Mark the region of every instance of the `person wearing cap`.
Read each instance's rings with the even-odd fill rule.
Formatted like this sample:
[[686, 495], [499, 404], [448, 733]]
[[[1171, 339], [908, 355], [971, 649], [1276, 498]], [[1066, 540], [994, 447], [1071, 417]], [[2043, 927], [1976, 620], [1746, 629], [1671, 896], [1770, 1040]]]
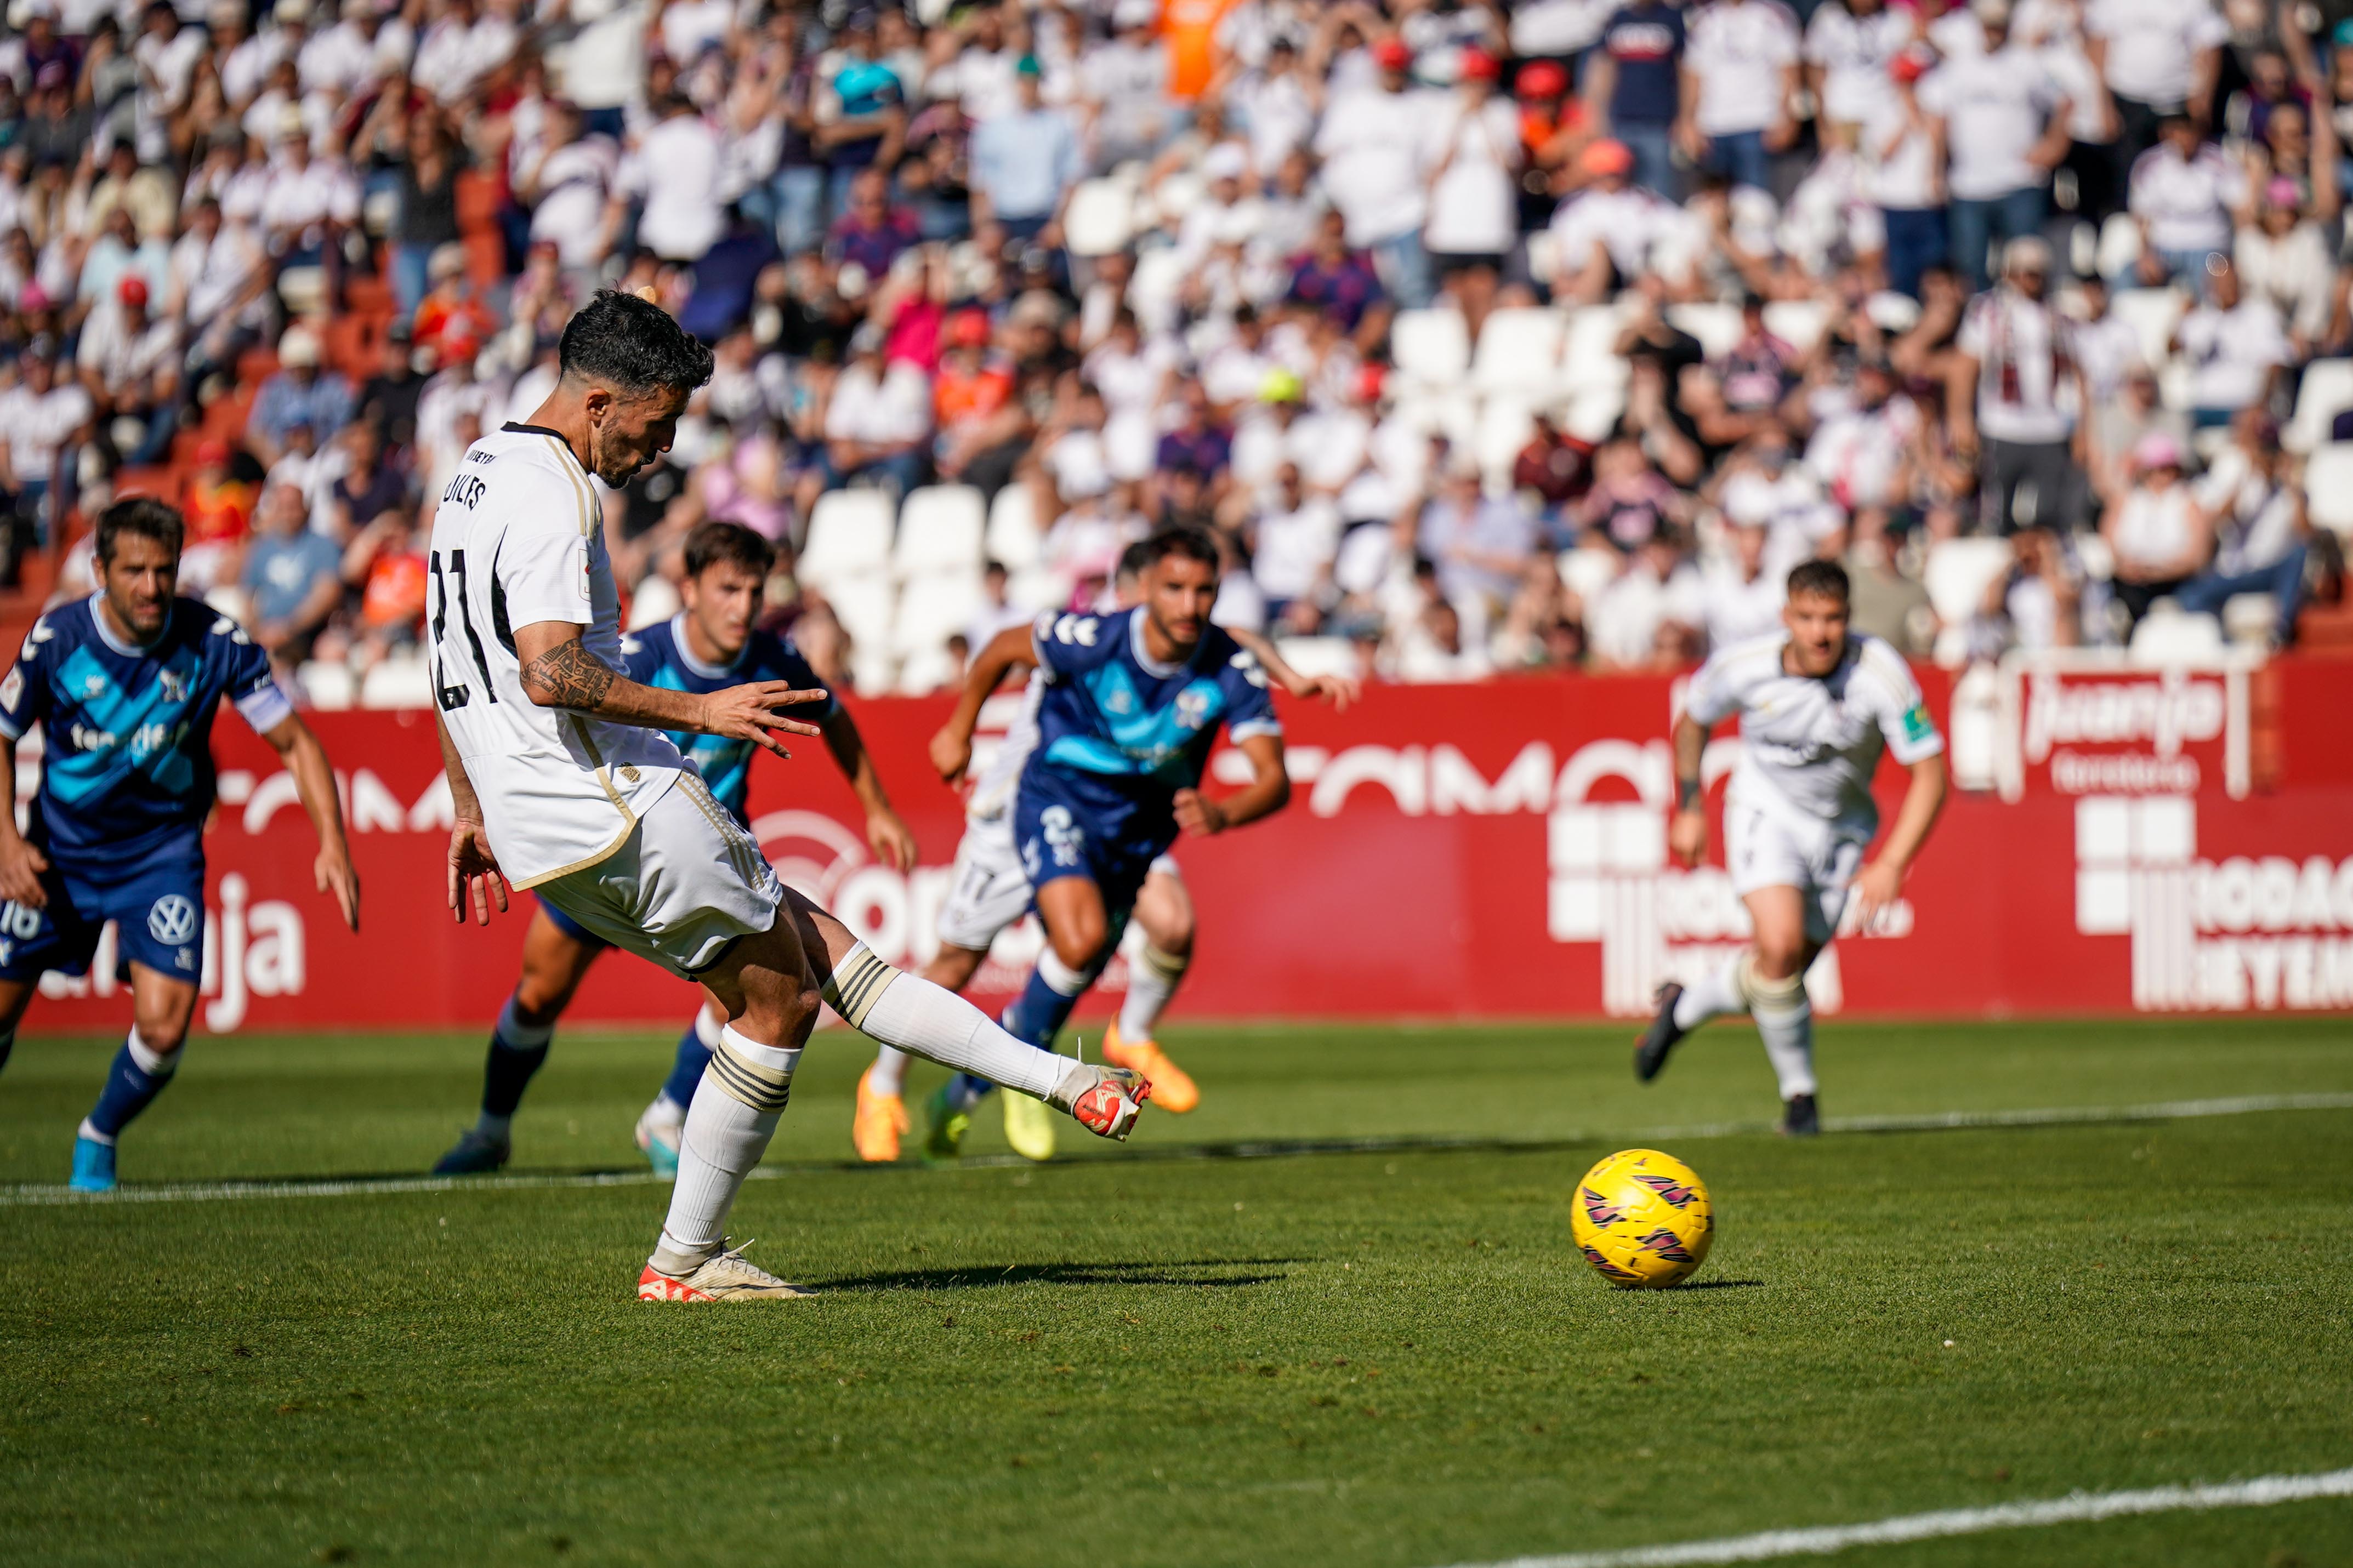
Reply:
[[1541, 58], [1521, 66], [1514, 81], [1522, 163], [1518, 198], [1520, 227], [1525, 232], [1543, 227], [1556, 210], [1558, 192], [1585, 145], [1591, 140], [1590, 119], [1581, 100], [1570, 93], [1568, 70], [1555, 61]]
[[2185, 113], [2175, 112], [2159, 117], [2159, 140], [2133, 164], [2128, 189], [2128, 209], [2140, 232], [2139, 282], [2150, 288], [2174, 282], [2200, 296], [2207, 290], [2210, 262], [2225, 258], [2232, 247], [2232, 213], [2249, 203], [2248, 179], [2242, 167], [2201, 135], [2197, 123]]
[[1150, 160], [1173, 129], [1169, 52], [1155, 34], [1160, 8], [1158, 0], [1116, 0], [1111, 17], [1113, 37], [1084, 53], [1078, 68], [1078, 96], [1083, 110], [1090, 166], [1100, 173], [1134, 159]]
[[994, 237], [983, 247], [994, 253], [1009, 242], [1036, 241], [1049, 251], [1060, 249], [1061, 214], [1084, 169], [1078, 132], [1069, 114], [1043, 102], [1040, 63], [1027, 55], [1016, 64], [1018, 108], [979, 124], [973, 133], [970, 156], [973, 217], [976, 232]]
[[1411, 83], [1412, 51], [1401, 37], [1386, 34], [1374, 41], [1369, 51], [1378, 74], [1375, 84], [1335, 92], [1314, 140], [1324, 189], [1345, 219], [1348, 246], [1371, 254], [1387, 291], [1405, 309], [1427, 306], [1433, 292], [1432, 274], [1421, 231], [1428, 213], [1427, 154], [1442, 106]]
[[1800, 38], [1795, 16], [1781, 0], [1707, 0], [1690, 19], [1689, 47], [1683, 60], [1682, 117], [1677, 138], [1694, 162], [1743, 187], [1769, 189], [1768, 155], [1788, 149], [1795, 136]]
[[1989, 286], [1988, 257], [1994, 247], [2040, 231], [2048, 207], [2051, 173], [2070, 152], [2071, 100], [2035, 50], [2011, 37], [2010, 0], [1978, 0], [1973, 11], [1985, 37], [1982, 51], [1948, 58], [1918, 84], [1919, 102], [1935, 121], [1947, 168], [1953, 264], [1976, 290]]
[[1680, 183], [1673, 162], [1672, 132], [1682, 114], [1682, 66], [1689, 39], [1683, 8], [1668, 0], [1635, 0], [1615, 11], [1604, 26], [1599, 46], [1588, 68], [1583, 92], [1596, 135], [1615, 140], [1630, 153], [1632, 183], [1668, 201], [1677, 199]]
[[2245, 293], [2235, 268], [2218, 255], [2208, 263], [2206, 296], [2185, 315], [2176, 328], [2173, 346], [2189, 362], [2191, 417], [2195, 430], [2227, 426], [2240, 412], [2269, 403], [2292, 356], [2292, 349], [2277, 310], [2269, 300]]
[[85, 251], [77, 288], [76, 309], [86, 311], [114, 297], [123, 279], [136, 275], [147, 284], [151, 300], [168, 287], [170, 273], [170, 250], [163, 237], [142, 237], [129, 207], [119, 205], [106, 215], [101, 231]]
[[152, 463], [165, 450], [176, 424], [182, 358], [178, 323], [151, 310], [149, 284], [138, 272], [122, 275], [111, 300], [103, 302], [87, 317], [77, 348], [77, 367], [100, 416], [131, 420], [139, 426], [139, 438], [122, 447], [123, 458], [133, 467]]
[[314, 331], [304, 325], [290, 327], [280, 338], [278, 352], [280, 368], [264, 380], [257, 394], [248, 422], [247, 437], [265, 464], [274, 463], [283, 450], [286, 433], [296, 423], [308, 423], [315, 432], [337, 432], [352, 418], [355, 399], [350, 382], [336, 371], [321, 371], [321, 345]]
[[2099, 530], [2114, 556], [2113, 593], [2131, 624], [2137, 625], [2157, 598], [2172, 595], [2206, 568], [2213, 552], [2213, 524], [2184, 479], [2185, 459], [2182, 450], [2169, 437], [2154, 434], [2144, 437], [2132, 454], [2133, 478], [2129, 489], [2107, 507]]
[[1502, 63], [1485, 49], [1468, 45], [1459, 54], [1460, 79], [1450, 101], [1431, 118], [1432, 139], [1423, 153], [1430, 171], [1429, 206], [1422, 239], [1439, 276], [1448, 285], [1474, 340], [1493, 303], [1505, 258], [1517, 243], [1517, 176], [1523, 157], [1517, 111], [1497, 90]]
[[1898, 52], [1889, 63], [1889, 96], [1862, 131], [1860, 145], [1865, 163], [1862, 195], [1878, 207], [1883, 237], [1881, 268], [1888, 289], [1915, 300], [1921, 299], [1922, 278], [1930, 267], [1944, 264], [1951, 250], [1947, 221], [1944, 150], [1936, 121], [1922, 106], [1916, 87], [1935, 63], [1930, 51], [1915, 46]]
[[1550, 226], [1555, 238], [1557, 271], [1549, 281], [1556, 298], [1586, 304], [1604, 302], [1621, 287], [1631, 286], [1653, 267], [1653, 248], [1690, 237], [1690, 216], [1650, 190], [1631, 183], [1638, 162], [1631, 149], [1613, 137], [1589, 142], [1580, 155], [1576, 172], [1584, 188], [1563, 202]]
[[2085, 400], [2070, 322], [2048, 303], [2051, 249], [2039, 237], [2012, 239], [2004, 250], [2002, 283], [1970, 301], [1947, 363], [1947, 415], [1953, 450], [1965, 463], [1981, 460], [1979, 491], [1985, 527], [2005, 533], [2031, 521], [2063, 530], [2074, 525], [2080, 507], [2081, 475], [2073, 459], [2073, 436]]

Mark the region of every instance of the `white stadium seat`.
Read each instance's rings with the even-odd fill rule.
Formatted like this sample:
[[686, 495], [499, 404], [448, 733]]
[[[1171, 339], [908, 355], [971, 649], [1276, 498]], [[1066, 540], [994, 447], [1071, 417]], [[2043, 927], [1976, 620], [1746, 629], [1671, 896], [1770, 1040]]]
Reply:
[[986, 558], [1000, 563], [1014, 574], [1036, 564], [1042, 556], [1043, 537], [1036, 521], [1034, 496], [1026, 485], [1013, 482], [999, 489], [990, 505], [985, 536]]
[[907, 495], [901, 509], [892, 563], [893, 574], [902, 580], [923, 575], [974, 574], [980, 568], [987, 513], [980, 490], [966, 485], [941, 485], [917, 489]]
[[1721, 357], [1738, 343], [1744, 324], [1738, 306], [1716, 301], [1696, 301], [1670, 306], [1665, 313], [1670, 323], [1697, 339], [1704, 356], [1712, 360]]
[[1176, 323], [1178, 296], [1187, 278], [1186, 257], [1173, 247], [1165, 246], [1144, 249], [1137, 256], [1128, 290], [1128, 301], [1146, 335], [1173, 331]]
[[2168, 600], [2158, 600], [2135, 629], [2127, 654], [2132, 663], [2144, 666], [2191, 663], [2220, 658], [2226, 650], [2221, 624], [2213, 615], [2183, 613]]
[[348, 666], [335, 662], [313, 660], [301, 665], [296, 672], [296, 681], [310, 707], [317, 710], [336, 711], [351, 709], [357, 699], [357, 682]]
[[1451, 389], [1461, 382], [1470, 366], [1471, 346], [1466, 325], [1461, 313], [1449, 308], [1400, 310], [1392, 321], [1391, 334], [1392, 360], [1399, 374], [1431, 389]]
[[2152, 366], [2163, 366], [2170, 356], [2170, 343], [2173, 331], [2189, 307], [2189, 296], [2169, 287], [2158, 289], [2128, 289], [2116, 291], [2112, 297], [2111, 312], [2132, 327], [2138, 339], [2144, 363]]
[[2310, 453], [2328, 443], [2334, 415], [2353, 405], [2353, 359], [2326, 359], [2313, 361], [2304, 372], [2292, 420], [2283, 435], [2283, 444], [2291, 451]]
[[2326, 443], [2316, 447], [2306, 461], [2304, 479], [2310, 519], [2315, 525], [2325, 527], [2348, 540], [2353, 540], [2353, 443]]
[[944, 644], [911, 651], [901, 661], [896, 675], [895, 689], [901, 695], [924, 696], [944, 689], [955, 675], [953, 658]]
[[1588, 546], [1561, 552], [1556, 563], [1562, 584], [1582, 602], [1589, 602], [1621, 573], [1623, 560], [1613, 548]]
[[1939, 621], [1949, 627], [1962, 625], [1978, 613], [1989, 585], [2008, 569], [2013, 551], [2006, 541], [1994, 538], [1966, 537], [1947, 540], [1932, 545], [1923, 567], [1923, 584]]
[[889, 647], [895, 613], [896, 595], [889, 580], [879, 574], [840, 578], [823, 586], [822, 594], [844, 629], [860, 647], [885, 650]]
[[1356, 646], [1346, 637], [1324, 636], [1281, 638], [1275, 644], [1283, 659], [1303, 677], [1343, 676], [1356, 678], [1363, 673]]
[[1766, 329], [1802, 353], [1810, 352], [1820, 340], [1827, 324], [1827, 307], [1817, 300], [1786, 300], [1768, 302], [1763, 310]]
[[1491, 489], [1508, 485], [1510, 475], [1519, 452], [1525, 447], [1534, 433], [1533, 412], [1525, 403], [1510, 398], [1490, 398], [1482, 405], [1473, 451]]
[[835, 489], [821, 495], [813, 510], [807, 538], [797, 562], [798, 576], [823, 590], [841, 579], [883, 572], [888, 565], [894, 532], [894, 513], [890, 497], [873, 489]]
[[1008, 584], [1008, 602], [1028, 614], [1068, 607], [1075, 589], [1075, 582], [1067, 574], [1049, 566], [1035, 565], [1012, 574]]
[[1073, 189], [1064, 215], [1063, 226], [1069, 252], [1082, 257], [1099, 257], [1123, 250], [1134, 234], [1134, 220], [1133, 187], [1117, 179], [1094, 179], [1082, 182]]
[[681, 599], [676, 587], [668, 579], [649, 572], [638, 585], [631, 598], [625, 630], [634, 632], [670, 619], [681, 609]]
[[1598, 386], [1624, 386], [1628, 374], [1626, 362], [1617, 352], [1617, 342], [1624, 323], [1624, 313], [1615, 305], [1584, 307], [1571, 312], [1564, 352], [1564, 381], [1571, 392], [1580, 395]]
[[2233, 595], [2224, 603], [2221, 616], [2223, 631], [2232, 643], [2267, 647], [2279, 618], [2279, 605], [2271, 595], [2263, 593], [2246, 593]]
[[1492, 310], [1482, 325], [1471, 371], [1472, 384], [1483, 392], [1526, 395], [1541, 398], [1557, 390], [1561, 378], [1561, 357], [1567, 321], [1561, 312], [1548, 309], [1521, 308]]
[[2109, 216], [2101, 229], [2095, 258], [2098, 273], [2104, 278], [2121, 278], [2139, 258], [2142, 247], [2139, 225], [2129, 214], [2119, 212]]
[[423, 657], [387, 658], [370, 669], [360, 685], [360, 707], [376, 710], [423, 709], [432, 707], [434, 700], [430, 672]]
[[925, 575], [908, 581], [899, 595], [891, 647], [900, 656], [944, 645], [949, 635], [964, 630], [981, 607], [983, 598], [979, 577], [969, 574], [963, 575]]

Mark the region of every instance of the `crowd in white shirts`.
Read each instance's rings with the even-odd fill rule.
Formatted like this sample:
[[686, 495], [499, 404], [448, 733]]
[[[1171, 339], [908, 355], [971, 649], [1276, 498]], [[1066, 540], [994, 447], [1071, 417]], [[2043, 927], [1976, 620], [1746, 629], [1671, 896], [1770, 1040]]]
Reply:
[[[1789, 565], [1824, 554], [1848, 563], [1860, 624], [1918, 655], [2132, 641], [2146, 619], [2213, 615], [2225, 634], [2279, 644], [2341, 574], [2333, 510], [2308, 516], [2301, 475], [2353, 399], [2343, 207], [2353, 115], [2353, 5], [2263, 0], [916, 0], [905, 8], [710, 0], [13, 0], [0, 40], [0, 461], [9, 560], [64, 538], [122, 478], [168, 469], [192, 519], [191, 586], [235, 600], [289, 666], [404, 658], [421, 601], [413, 518], [470, 439], [543, 396], [568, 310], [607, 283], [647, 290], [714, 346], [720, 365], [667, 459], [607, 502], [614, 554], [644, 616], [672, 602], [679, 542], [704, 516], [742, 520], [779, 545], [776, 598], [821, 666], [874, 689], [952, 680], [962, 647], [1010, 616], [1099, 596], [1124, 544], [1168, 520], [1213, 527], [1229, 553], [1220, 617], [1318, 643], [1310, 652], [1393, 679], [1466, 679], [1525, 668], [1667, 668], [1772, 623]], [[944, 488], [986, 526], [956, 559], [874, 569], [948, 578], [936, 650], [827, 571], [827, 528], [885, 529], [907, 497]], [[1957, 595], [1927, 562], [1969, 539], [1980, 567]], [[240, 428], [216, 411], [266, 372]]]

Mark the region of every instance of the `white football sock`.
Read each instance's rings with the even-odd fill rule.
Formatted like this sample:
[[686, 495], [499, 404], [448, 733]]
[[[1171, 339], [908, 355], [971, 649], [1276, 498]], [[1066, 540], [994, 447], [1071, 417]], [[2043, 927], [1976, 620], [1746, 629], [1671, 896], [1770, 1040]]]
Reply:
[[1780, 1096], [1785, 1101], [1799, 1094], [1815, 1094], [1817, 1086], [1812, 1066], [1811, 1020], [1810, 1006], [1800, 974], [1771, 980], [1756, 973], [1753, 964], [1745, 975], [1752, 1016], [1778, 1081]]
[[881, 1045], [878, 1048], [876, 1058], [868, 1074], [871, 1086], [878, 1094], [897, 1095], [903, 1093], [903, 1081], [908, 1058], [906, 1053], [891, 1045]]
[[1157, 1020], [1167, 1006], [1189, 965], [1189, 954], [1169, 954], [1148, 943], [1129, 971], [1128, 988], [1117, 1022], [1122, 1041], [1131, 1044], [1153, 1038]]
[[724, 1028], [689, 1109], [680, 1140], [678, 1170], [670, 1206], [652, 1262], [657, 1270], [677, 1277], [689, 1273], [723, 1247], [725, 1218], [743, 1183], [765, 1152], [788, 1098], [791, 1077], [802, 1051], [797, 1047], [760, 1046], [730, 1026]]
[[884, 964], [860, 942], [837, 964], [822, 987], [826, 1001], [845, 1019], [881, 1043], [1041, 1099], [1049, 1098], [1067, 1060], [1033, 1047], [1006, 1032], [975, 1005], [937, 984]]
[[1715, 971], [1688, 984], [1675, 1003], [1672, 1020], [1679, 1029], [1694, 1029], [1715, 1016], [1746, 1011], [1747, 1004], [1742, 993], [1740, 973], [1748, 957], [1745, 952], [1736, 953]]

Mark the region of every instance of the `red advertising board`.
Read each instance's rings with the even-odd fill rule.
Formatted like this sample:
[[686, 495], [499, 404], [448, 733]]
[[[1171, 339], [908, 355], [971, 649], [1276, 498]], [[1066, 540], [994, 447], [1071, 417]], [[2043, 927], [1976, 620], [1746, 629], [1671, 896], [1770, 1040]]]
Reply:
[[[1883, 930], [1844, 936], [1809, 979], [1821, 1012], [1917, 1016], [2111, 1015], [2140, 1010], [2353, 1009], [2353, 664], [2289, 659], [2261, 668], [2174, 671], [2026, 667], [1922, 678], [1965, 782]], [[1744, 938], [1744, 916], [1719, 864], [1687, 871], [1667, 863], [1662, 828], [1672, 784], [1666, 739], [1677, 682], [1662, 678], [1544, 679], [1462, 687], [1375, 687], [1349, 711], [1286, 703], [1295, 797], [1272, 822], [1176, 850], [1201, 913], [1198, 957], [1177, 1007], [1187, 1017], [1590, 1016], [1641, 1014], [1658, 981], [1709, 964]], [[223, 805], [211, 829], [203, 1029], [483, 1024], [512, 985], [530, 898], [487, 931], [454, 925], [442, 901], [448, 806], [429, 713], [349, 712], [312, 718], [342, 776], [364, 897], [363, 931], [349, 935], [312, 886], [311, 831], [276, 756], [228, 717], [217, 726]], [[888, 783], [922, 844], [922, 866], [906, 876], [874, 862], [848, 790], [818, 746], [753, 771], [754, 828], [782, 873], [839, 912], [892, 963], [926, 958], [962, 819], [959, 799], [927, 771], [923, 748], [948, 703], [890, 699], [855, 708]], [[602, 962], [573, 1009], [581, 1019], [670, 1021], [692, 1006], [691, 988], [624, 954]], [[128, 996], [101, 966], [90, 979], [47, 978], [29, 1029], [113, 1027], [128, 1018]], [[1027, 927], [1006, 934], [980, 982], [984, 1000], [1015, 985], [1038, 943]], [[1712, 780], [1730, 765], [1728, 741], [1710, 751]], [[1904, 780], [1890, 767], [1880, 782], [1890, 810]]]

